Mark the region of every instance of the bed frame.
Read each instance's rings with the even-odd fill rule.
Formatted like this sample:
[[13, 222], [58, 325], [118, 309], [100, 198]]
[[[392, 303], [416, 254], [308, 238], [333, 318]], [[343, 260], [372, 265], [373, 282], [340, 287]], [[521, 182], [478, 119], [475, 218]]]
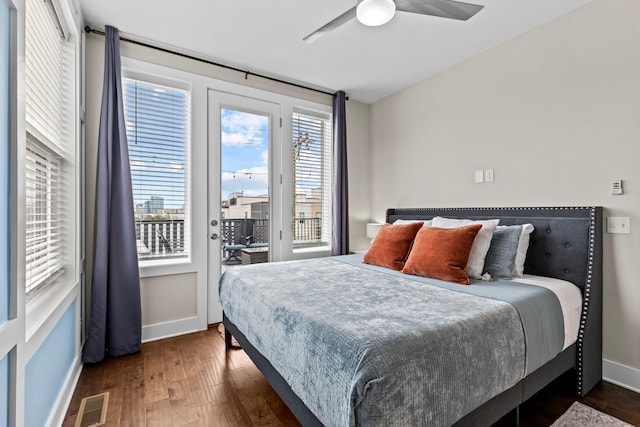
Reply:
[[[482, 219], [500, 218], [500, 225], [507, 225], [531, 223], [535, 229], [532, 234], [525, 264], [525, 273], [567, 280], [577, 285], [583, 293], [583, 305], [577, 341], [551, 361], [530, 374], [513, 387], [490, 400], [458, 421], [455, 426], [491, 425], [568, 370], [574, 369], [576, 376], [576, 391], [579, 396], [585, 396], [602, 378], [602, 207], [524, 207], [520, 208], [415, 208], [387, 209], [386, 221], [390, 223], [398, 219], [416, 219], [427, 220], [437, 216], [453, 218]], [[235, 337], [278, 394], [304, 426], [322, 426], [320, 422], [291, 389], [286, 382], [266, 359], [254, 348], [241, 331], [223, 314], [226, 347], [231, 348], [231, 336]]]

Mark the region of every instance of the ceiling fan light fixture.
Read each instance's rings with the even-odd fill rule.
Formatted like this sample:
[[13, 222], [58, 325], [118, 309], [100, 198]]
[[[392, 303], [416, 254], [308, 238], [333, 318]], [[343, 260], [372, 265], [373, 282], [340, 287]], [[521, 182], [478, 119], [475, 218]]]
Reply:
[[377, 26], [382, 25], [390, 21], [395, 14], [396, 8], [395, 4], [393, 0], [363, 0], [357, 5], [356, 14], [358, 21], [367, 26]]

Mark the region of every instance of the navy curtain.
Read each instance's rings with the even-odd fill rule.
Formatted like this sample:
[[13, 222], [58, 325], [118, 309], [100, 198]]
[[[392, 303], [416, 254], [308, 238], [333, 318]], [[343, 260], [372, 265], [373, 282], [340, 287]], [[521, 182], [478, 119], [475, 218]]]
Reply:
[[103, 360], [105, 356], [114, 357], [139, 352], [141, 343], [141, 308], [135, 225], [127, 140], [122, 98], [121, 73], [118, 29], [107, 26], [105, 38], [105, 64], [98, 146], [95, 213], [95, 228], [90, 320], [88, 335], [84, 350], [83, 361], [89, 363], [95, 363]]
[[339, 91], [334, 95], [333, 112], [333, 183], [332, 216], [333, 233], [332, 234], [332, 255], [344, 255], [349, 253], [348, 206], [348, 188], [347, 155], [346, 112], [346, 95], [344, 91]]

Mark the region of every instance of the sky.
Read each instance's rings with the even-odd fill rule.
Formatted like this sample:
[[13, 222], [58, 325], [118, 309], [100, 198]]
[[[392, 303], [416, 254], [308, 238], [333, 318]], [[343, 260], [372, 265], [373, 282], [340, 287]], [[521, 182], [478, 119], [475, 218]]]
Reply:
[[221, 198], [225, 201], [230, 193], [244, 191], [244, 196], [256, 196], [268, 194], [268, 164], [269, 142], [268, 138], [269, 116], [261, 115], [228, 109], [221, 109], [221, 168], [222, 172], [221, 181]]
[[124, 102], [134, 204], [142, 204], [153, 196], [163, 197], [163, 209], [184, 209], [185, 147], [189, 131], [188, 121], [190, 94], [186, 91], [124, 78], [123, 80], [125, 88], [123, 100]]

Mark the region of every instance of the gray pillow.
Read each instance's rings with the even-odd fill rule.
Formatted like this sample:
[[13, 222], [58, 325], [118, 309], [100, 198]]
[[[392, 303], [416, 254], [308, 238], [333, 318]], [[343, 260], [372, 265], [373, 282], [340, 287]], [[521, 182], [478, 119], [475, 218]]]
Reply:
[[490, 247], [487, 253], [485, 260], [484, 270], [494, 278], [505, 279], [512, 279], [512, 272], [515, 262], [519, 242], [522, 231], [522, 225], [509, 226], [497, 228], [494, 232]]

